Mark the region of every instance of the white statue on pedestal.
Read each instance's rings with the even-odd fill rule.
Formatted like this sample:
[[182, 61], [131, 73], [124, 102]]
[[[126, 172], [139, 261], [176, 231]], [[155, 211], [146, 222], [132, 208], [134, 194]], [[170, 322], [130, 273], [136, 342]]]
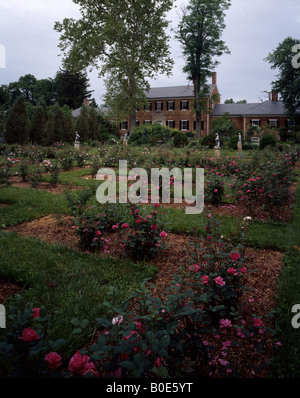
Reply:
[[79, 139], [80, 137], [76, 131], [76, 134], [75, 143], [79, 143]]
[[219, 136], [217, 132], [216, 135], [216, 147], [218, 147], [219, 149], [220, 145]]
[[242, 144], [241, 132], [240, 134], [239, 132], [238, 137], [238, 144]]

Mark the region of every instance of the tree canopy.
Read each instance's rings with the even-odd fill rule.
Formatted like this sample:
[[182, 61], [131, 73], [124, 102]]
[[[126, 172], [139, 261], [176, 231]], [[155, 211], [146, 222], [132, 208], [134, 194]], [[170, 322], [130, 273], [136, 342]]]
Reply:
[[300, 41], [291, 37], [287, 37], [283, 42], [278, 45], [279, 46], [264, 59], [271, 64], [271, 69], [277, 69], [279, 72], [276, 80], [272, 84], [272, 88], [279, 93], [284, 104], [287, 112], [291, 117], [295, 117], [297, 110], [300, 111], [300, 68], [296, 68], [294, 62], [295, 53], [293, 52], [293, 48], [299, 45]]
[[225, 53], [229, 53], [229, 50], [221, 38], [222, 32], [225, 27], [224, 19], [225, 17], [225, 11], [230, 7], [230, 0], [191, 0], [183, 11], [182, 17], [176, 31], [176, 37], [182, 45], [183, 55], [185, 62], [183, 70], [187, 75], [188, 79], [193, 82], [195, 95], [194, 102], [194, 107], [196, 115], [196, 135], [200, 138], [201, 120], [201, 114], [203, 109], [207, 104], [203, 102], [203, 98], [208, 95], [207, 79], [211, 76], [213, 71], [220, 62], [214, 57], [218, 57]]
[[[146, 101], [145, 91], [149, 90], [148, 78], [153, 78], [159, 73], [170, 74], [173, 63], [168, 46], [168, 37], [165, 31], [168, 25], [166, 14], [172, 7], [174, 1], [168, 0], [72, 0], [80, 6], [81, 18], [77, 20], [70, 18], [65, 18], [62, 23], [56, 21], [54, 29], [61, 33], [59, 45], [63, 53], [64, 62], [77, 66], [80, 71], [89, 67], [98, 69], [101, 76], [107, 76], [107, 98], [115, 103], [116, 108], [130, 116], [130, 129], [135, 128], [135, 120], [136, 108]], [[110, 89], [112, 80], [114, 89]]]

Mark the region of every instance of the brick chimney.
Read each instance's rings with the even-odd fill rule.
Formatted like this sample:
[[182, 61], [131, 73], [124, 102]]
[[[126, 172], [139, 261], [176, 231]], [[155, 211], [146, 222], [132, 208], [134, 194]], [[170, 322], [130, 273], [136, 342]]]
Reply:
[[212, 84], [215, 85], [217, 84], [217, 72], [213, 72], [212, 75]]
[[272, 102], [277, 102], [278, 100], [278, 93], [276, 91], [272, 90], [271, 97]]

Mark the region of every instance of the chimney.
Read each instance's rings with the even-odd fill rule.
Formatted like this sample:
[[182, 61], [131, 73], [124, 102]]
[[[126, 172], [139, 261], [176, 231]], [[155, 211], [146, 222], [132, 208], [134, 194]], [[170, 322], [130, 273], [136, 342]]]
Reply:
[[271, 98], [272, 102], [274, 102], [278, 101], [278, 93], [276, 91], [272, 90]]
[[90, 103], [89, 99], [85, 98], [84, 100], [84, 104], [87, 108], [88, 107]]
[[213, 72], [212, 75], [212, 84], [215, 85], [217, 84], [217, 72]]

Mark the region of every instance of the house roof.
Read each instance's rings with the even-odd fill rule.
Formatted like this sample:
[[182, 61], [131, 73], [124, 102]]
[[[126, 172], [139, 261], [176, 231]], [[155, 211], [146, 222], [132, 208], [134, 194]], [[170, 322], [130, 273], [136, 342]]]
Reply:
[[216, 104], [212, 112], [212, 116], [222, 116], [226, 113], [228, 113], [232, 116], [285, 116], [287, 113], [285, 109], [284, 105], [282, 101], [265, 101], [261, 103], [225, 104]]
[[[182, 85], [180, 86], [158, 87], [154, 87], [149, 90], [146, 94], [148, 99], [161, 99], [190, 98], [194, 98], [194, 89], [192, 85]], [[215, 84], [211, 84], [210, 86], [209, 84], [209, 94], [211, 95], [213, 90], [216, 86]]]

